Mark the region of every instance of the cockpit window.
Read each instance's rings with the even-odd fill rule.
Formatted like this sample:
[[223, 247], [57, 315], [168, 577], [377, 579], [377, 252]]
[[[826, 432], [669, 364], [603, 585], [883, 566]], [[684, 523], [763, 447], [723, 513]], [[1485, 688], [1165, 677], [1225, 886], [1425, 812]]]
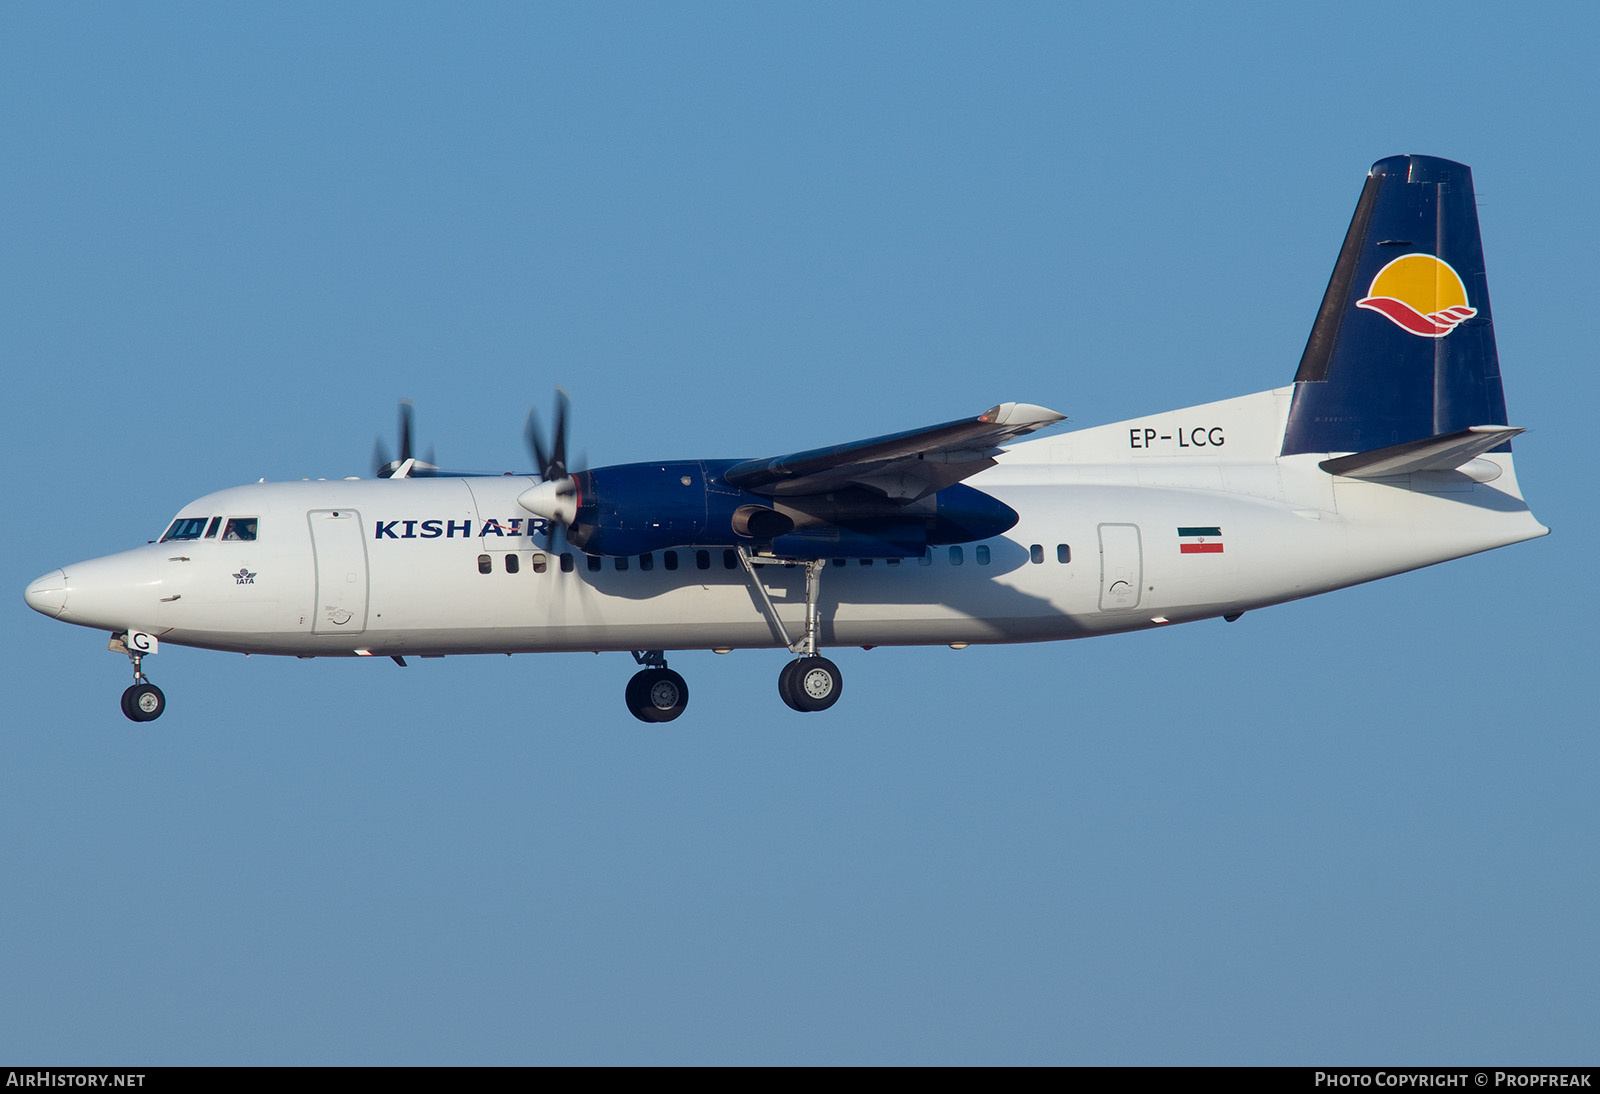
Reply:
[[221, 519], [220, 517], [212, 517], [207, 527], [204, 538], [210, 539], [216, 536]]
[[166, 542], [170, 540], [193, 540], [201, 538], [206, 526], [208, 517], [202, 517], [177, 518], [161, 538], [161, 542]]
[[257, 518], [229, 518], [226, 524], [222, 538], [225, 541], [253, 541], [257, 539]]

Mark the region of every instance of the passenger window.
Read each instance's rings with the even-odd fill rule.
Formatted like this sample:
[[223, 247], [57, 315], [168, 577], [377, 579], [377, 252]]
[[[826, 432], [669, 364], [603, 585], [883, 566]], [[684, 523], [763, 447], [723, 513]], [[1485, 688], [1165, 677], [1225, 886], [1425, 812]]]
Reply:
[[255, 541], [257, 537], [257, 518], [229, 518], [223, 532], [222, 539], [226, 541]]
[[221, 518], [219, 517], [212, 517], [207, 527], [204, 538], [214, 538], [217, 534]]
[[666, 569], [670, 571], [675, 571], [678, 567], [678, 556], [676, 551], [668, 550], [663, 553], [663, 562]]
[[565, 552], [560, 555], [560, 570], [564, 573], [569, 573], [573, 572], [575, 567], [573, 554]]
[[625, 556], [619, 556], [614, 559], [614, 569], [618, 572], [623, 572], [629, 569], [629, 559]]
[[1059, 544], [1057, 548], [1057, 558], [1058, 562], [1063, 564], [1070, 563], [1071, 559], [1070, 547], [1065, 544]]
[[542, 574], [547, 571], [548, 563], [547, 556], [543, 553], [536, 552], [531, 557], [530, 562], [534, 573], [538, 574]]
[[977, 564], [982, 565], [988, 565], [990, 562], [991, 553], [988, 545], [980, 544], [975, 549], [975, 559]]
[[492, 571], [492, 560], [490, 555], [481, 553], [478, 557], [478, 567], [480, 574], [490, 574]]
[[870, 558], [861, 558], [859, 562], [861, 566], [871, 566], [874, 561]]
[[737, 550], [729, 548], [723, 551], [724, 568], [730, 570], [738, 568], [740, 564], [738, 559]]
[[593, 555], [586, 555], [586, 564], [589, 572], [600, 572], [603, 564], [603, 558]]
[[710, 552], [704, 549], [696, 550], [696, 567], [700, 570], [709, 570], [711, 563], [710, 556]]
[[949, 558], [952, 565], [958, 566], [963, 564], [964, 560], [964, 555], [962, 547], [958, 545], [954, 545], [949, 548]]
[[1030, 558], [1032, 563], [1041, 565], [1044, 561], [1044, 551], [1042, 545], [1035, 544], [1030, 547]]
[[208, 518], [203, 517], [177, 518], [162, 537], [160, 542], [166, 542], [172, 540], [193, 540], [201, 538], [206, 527]]
[[653, 554], [643, 554], [639, 556], [639, 567], [641, 571], [649, 571], [653, 569], [654, 563], [654, 558]]
[[931, 548], [927, 548], [922, 556], [918, 557], [918, 564], [922, 566], [931, 566], [933, 558], [933, 553]]
[[519, 573], [520, 563], [518, 556], [514, 554], [507, 554], [504, 558], [505, 573], [514, 574]]
[[832, 558], [832, 564], [836, 567], [842, 567], [846, 564], [846, 560], [843, 558]]
[[896, 566], [900, 565], [902, 561], [899, 557], [894, 558], [890, 558], [886, 560], [886, 564], [892, 566]]

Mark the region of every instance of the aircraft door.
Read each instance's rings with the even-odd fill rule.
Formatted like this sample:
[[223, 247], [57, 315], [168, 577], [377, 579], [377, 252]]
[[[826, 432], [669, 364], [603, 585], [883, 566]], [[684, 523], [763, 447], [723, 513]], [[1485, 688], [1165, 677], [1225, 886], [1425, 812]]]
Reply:
[[1098, 527], [1101, 559], [1101, 585], [1099, 605], [1102, 611], [1132, 610], [1138, 607], [1142, 598], [1142, 552], [1140, 532], [1136, 524], [1103, 524]]
[[368, 571], [360, 514], [350, 509], [312, 511], [308, 513], [316, 566], [316, 599], [313, 609], [313, 634], [359, 633], [364, 630], [368, 603]]

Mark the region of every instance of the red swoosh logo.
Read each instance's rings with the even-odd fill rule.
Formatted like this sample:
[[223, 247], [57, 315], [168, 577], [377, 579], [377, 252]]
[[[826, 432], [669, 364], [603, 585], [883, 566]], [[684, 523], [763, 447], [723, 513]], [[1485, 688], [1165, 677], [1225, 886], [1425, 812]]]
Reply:
[[1450, 333], [1460, 322], [1477, 314], [1477, 309], [1465, 306], [1456, 306], [1429, 314], [1423, 314], [1405, 302], [1391, 297], [1373, 296], [1357, 301], [1356, 306], [1377, 312], [1407, 331], [1421, 336], [1438, 338]]

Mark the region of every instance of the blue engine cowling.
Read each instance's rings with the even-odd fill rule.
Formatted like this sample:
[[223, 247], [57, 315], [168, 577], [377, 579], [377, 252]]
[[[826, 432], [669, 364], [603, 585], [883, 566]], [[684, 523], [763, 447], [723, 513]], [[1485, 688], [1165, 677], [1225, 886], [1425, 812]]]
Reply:
[[772, 498], [740, 490], [723, 483], [720, 474], [737, 460], [646, 463], [602, 467], [574, 475], [577, 492], [576, 518], [567, 529], [567, 540], [587, 553], [613, 556], [641, 554], [678, 546], [746, 546], [793, 558], [856, 557], [914, 557], [931, 546], [985, 539], [1003, 534], [1018, 522], [1018, 514], [998, 499], [961, 483], [953, 485], [909, 504], [893, 501], [859, 487], [824, 495]]

